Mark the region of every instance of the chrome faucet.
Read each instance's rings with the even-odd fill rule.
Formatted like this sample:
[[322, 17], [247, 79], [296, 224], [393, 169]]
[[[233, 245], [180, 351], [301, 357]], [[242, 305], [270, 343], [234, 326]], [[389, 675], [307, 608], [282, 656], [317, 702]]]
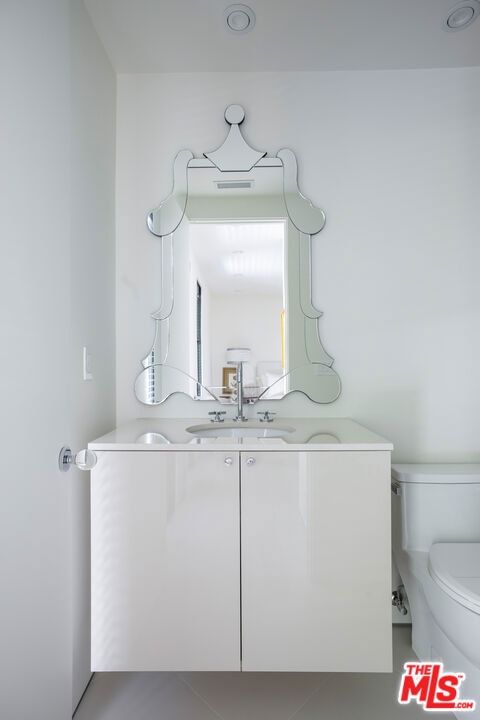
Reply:
[[243, 406], [244, 402], [243, 391], [243, 362], [241, 361], [237, 363], [236, 383], [237, 397], [237, 416], [232, 419], [235, 421], [245, 422], [249, 419], [243, 415]]

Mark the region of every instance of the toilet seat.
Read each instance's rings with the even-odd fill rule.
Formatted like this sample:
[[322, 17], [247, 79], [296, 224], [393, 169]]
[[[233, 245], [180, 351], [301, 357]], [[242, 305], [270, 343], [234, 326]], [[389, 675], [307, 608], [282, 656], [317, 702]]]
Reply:
[[434, 543], [429, 550], [428, 569], [431, 577], [439, 587], [458, 603], [480, 615], [480, 543]]

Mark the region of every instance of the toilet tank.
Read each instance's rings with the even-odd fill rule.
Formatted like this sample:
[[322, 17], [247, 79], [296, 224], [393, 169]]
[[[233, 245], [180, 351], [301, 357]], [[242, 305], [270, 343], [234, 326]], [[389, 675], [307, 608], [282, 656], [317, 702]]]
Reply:
[[480, 542], [480, 464], [392, 464], [392, 541], [394, 549], [400, 547], [404, 550], [427, 552], [433, 542]]

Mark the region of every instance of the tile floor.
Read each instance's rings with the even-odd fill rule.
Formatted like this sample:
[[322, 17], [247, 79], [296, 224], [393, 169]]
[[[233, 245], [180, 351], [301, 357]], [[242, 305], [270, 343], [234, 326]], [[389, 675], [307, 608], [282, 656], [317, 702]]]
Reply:
[[398, 625], [394, 627], [394, 674], [283, 673], [100, 673], [95, 675], [74, 716], [74, 720], [436, 720], [455, 720], [450, 712], [426, 712], [415, 703], [403, 706], [398, 704], [396, 699], [403, 662], [416, 659], [410, 646], [410, 626]]

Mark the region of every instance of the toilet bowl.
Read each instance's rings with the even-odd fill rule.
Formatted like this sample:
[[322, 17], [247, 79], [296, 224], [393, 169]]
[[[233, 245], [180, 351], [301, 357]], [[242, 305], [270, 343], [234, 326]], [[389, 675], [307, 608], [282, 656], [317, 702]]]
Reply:
[[392, 468], [392, 543], [393, 557], [407, 594], [412, 618], [412, 646], [419, 660], [441, 660], [448, 671], [465, 673], [466, 678], [462, 686], [462, 696], [476, 701], [476, 711], [465, 713], [459, 711], [457, 717], [480, 718], [480, 464], [451, 465], [423, 464], [394, 464]]
[[426, 596], [434, 618], [439, 626], [451, 641], [461, 649], [465, 655], [472, 663], [480, 668], [480, 543], [436, 543], [431, 546], [428, 558], [428, 571], [433, 584], [426, 582]]

